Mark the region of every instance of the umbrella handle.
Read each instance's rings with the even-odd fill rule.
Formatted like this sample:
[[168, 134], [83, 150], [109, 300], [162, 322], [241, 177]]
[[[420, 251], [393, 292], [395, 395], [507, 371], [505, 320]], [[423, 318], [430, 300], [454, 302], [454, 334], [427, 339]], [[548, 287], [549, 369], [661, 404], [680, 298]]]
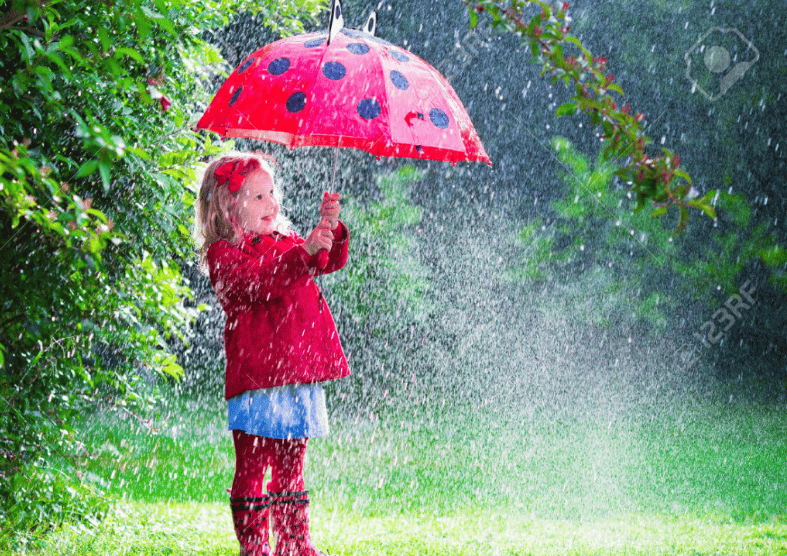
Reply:
[[322, 249], [318, 251], [318, 255], [317, 266], [321, 271], [325, 269], [328, 263], [329, 255], [327, 249]]
[[[318, 256], [317, 265], [318, 269], [323, 270], [325, 269], [328, 263], [329, 255], [327, 249], [322, 249], [318, 251]], [[338, 154], [339, 148], [338, 143], [334, 150], [333, 163], [330, 191], [332, 192], [334, 189], [335, 180], [336, 176], [336, 172], [338, 164]]]

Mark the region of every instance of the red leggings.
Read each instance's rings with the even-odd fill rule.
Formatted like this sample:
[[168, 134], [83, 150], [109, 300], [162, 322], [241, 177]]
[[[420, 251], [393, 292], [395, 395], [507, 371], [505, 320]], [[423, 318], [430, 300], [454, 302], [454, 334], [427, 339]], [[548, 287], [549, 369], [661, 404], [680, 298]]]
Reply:
[[307, 438], [302, 438], [289, 440], [268, 438], [248, 434], [239, 430], [233, 430], [236, 459], [235, 475], [231, 491], [231, 498], [252, 498], [262, 496], [264, 478], [268, 467], [270, 467], [272, 477], [267, 486], [267, 492], [295, 492], [304, 490], [303, 469]]

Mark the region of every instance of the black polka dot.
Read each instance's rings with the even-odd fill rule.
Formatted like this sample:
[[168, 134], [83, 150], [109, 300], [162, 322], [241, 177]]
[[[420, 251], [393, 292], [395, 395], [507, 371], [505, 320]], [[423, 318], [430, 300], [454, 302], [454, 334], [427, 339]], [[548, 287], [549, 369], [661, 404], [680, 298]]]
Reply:
[[335, 17], [336, 19], [340, 18], [342, 13], [341, 6], [340, 4], [337, 4], [335, 8]]
[[240, 74], [247, 70], [257, 59], [258, 58], [252, 57], [245, 61], [242, 65], [238, 67], [237, 72], [239, 74]]
[[352, 53], [358, 55], [363, 55], [369, 52], [370, 48], [369, 46], [363, 43], [349, 43], [346, 48]]
[[301, 92], [296, 92], [289, 97], [286, 103], [286, 107], [288, 111], [292, 113], [296, 113], [302, 110], [305, 106], [306, 101], [306, 97], [305, 93]]
[[390, 78], [392, 82], [398, 89], [403, 90], [407, 90], [409, 87], [409, 83], [405, 76], [399, 71], [394, 70], [390, 72]]
[[242, 91], [243, 87], [241, 86], [234, 92], [229, 102], [229, 106], [232, 106], [238, 99]]
[[272, 61], [268, 66], [268, 70], [271, 75], [280, 75], [287, 71], [291, 64], [290, 59], [283, 57]]
[[442, 110], [438, 108], [432, 108], [429, 113], [430, 119], [435, 126], [441, 129], [446, 129], [449, 125], [449, 119], [447, 114]]
[[385, 46], [394, 46], [393, 44], [387, 41], [375, 36], [366, 34], [365, 38], [372, 41]]
[[400, 62], [407, 62], [409, 61], [409, 57], [404, 54], [394, 50], [388, 50], [389, 54], [395, 59]]
[[322, 70], [324, 75], [328, 78], [332, 80], [339, 80], [343, 78], [346, 74], [346, 70], [345, 66], [338, 62], [331, 61], [324, 64]]
[[325, 42], [325, 38], [318, 38], [307, 41], [303, 44], [307, 48], [314, 48], [319, 46]]
[[371, 120], [379, 116], [381, 112], [381, 106], [374, 98], [367, 98], [360, 101], [357, 106], [357, 112], [363, 119]]
[[365, 34], [357, 30], [348, 28], [341, 28], [340, 32], [345, 35], [354, 38], [363, 38]]

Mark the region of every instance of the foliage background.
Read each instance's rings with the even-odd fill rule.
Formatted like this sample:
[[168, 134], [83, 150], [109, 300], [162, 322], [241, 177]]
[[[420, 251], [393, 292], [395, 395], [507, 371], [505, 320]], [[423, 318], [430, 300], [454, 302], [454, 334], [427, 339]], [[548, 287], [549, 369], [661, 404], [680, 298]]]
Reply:
[[[553, 116], [569, 94], [540, 80], [519, 39], [508, 34], [483, 34], [472, 52], [463, 47], [471, 18], [461, 2], [392, 0], [381, 10], [378, 35], [409, 48], [438, 67], [443, 60], [462, 67], [452, 80], [496, 165], [493, 169], [425, 163], [416, 170], [356, 153], [343, 153], [339, 187], [354, 235], [352, 267], [324, 281], [354, 370], [353, 379], [332, 386], [336, 410], [364, 416], [409, 403], [428, 413], [431, 406], [464, 399], [479, 411], [526, 401], [525, 413], [614, 417], [670, 404], [680, 396], [726, 402], [735, 398], [781, 403], [787, 398], [784, 292], [780, 281], [786, 265], [774, 245], [784, 245], [782, 118], [787, 81], [774, 78], [785, 73], [783, 8], [757, 0], [737, 25], [762, 48], [762, 59], [722, 103], [711, 106], [683, 83], [682, 55], [705, 28], [737, 13], [734, 1], [715, 1], [715, 17], [704, 1], [571, 2], [574, 31], [594, 54], [605, 56], [633, 106], [649, 113], [648, 133], [676, 147], [700, 190], [720, 189], [717, 223], [697, 214], [682, 237], [669, 243], [669, 228], [643, 214], [630, 216], [623, 185], [610, 176], [615, 169], [598, 157], [599, 143], [585, 120]], [[116, 3], [15, 1], [4, 5], [0, 41], [5, 56], [0, 62], [0, 199], [3, 315], [0, 324], [3, 364], [0, 432], [3, 535], [77, 518], [96, 519], [108, 508], [85, 464], [94, 459], [74, 424], [98, 408], [119, 411], [148, 431], [144, 407], [170, 412], [168, 377], [184, 375], [175, 392], [203, 403], [216, 398], [221, 382], [220, 311], [196, 312], [211, 301], [209, 284], [195, 266], [189, 228], [195, 163], [224, 147], [188, 130], [226, 71], [254, 49], [284, 33], [321, 27], [310, 19], [319, 2], [201, 2], [136, 0]], [[290, 215], [302, 231], [314, 222], [316, 184], [327, 183], [331, 152], [290, 153], [272, 148], [281, 159]], [[759, 304], [689, 370], [675, 353], [746, 278], [757, 287]], [[359, 0], [346, 1], [349, 27], [357, 27], [373, 5]], [[490, 23], [479, 16], [478, 34]], [[686, 23], [691, 33], [674, 32]]]
[[47, 526], [64, 519], [95, 518], [107, 508], [89, 478], [80, 473], [81, 462], [90, 457], [73, 428], [76, 419], [99, 408], [113, 407], [130, 412], [157, 399], [156, 377], [179, 377], [183, 373], [172, 349], [182, 343], [197, 310], [180, 266], [193, 259], [190, 225], [196, 162], [225, 148], [190, 130], [211, 96], [207, 86], [225, 70], [221, 56], [209, 40], [213, 32], [227, 25], [231, 14], [248, 11], [277, 33], [295, 33], [323, 4], [317, 0], [193, 2], [178, 0], [132, 0], [115, 2], [14, 0], [3, 4], [0, 27], [0, 257], [3, 316], [0, 322], [0, 517], [4, 537]]

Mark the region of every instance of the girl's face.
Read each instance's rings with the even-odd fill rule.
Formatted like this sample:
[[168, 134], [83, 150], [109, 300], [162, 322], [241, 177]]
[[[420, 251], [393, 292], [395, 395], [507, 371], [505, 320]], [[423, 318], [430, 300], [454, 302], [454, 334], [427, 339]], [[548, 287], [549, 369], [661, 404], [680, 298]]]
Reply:
[[238, 215], [242, 228], [248, 232], [265, 235], [270, 235], [275, 231], [276, 221], [279, 211], [279, 204], [274, 195], [274, 184], [271, 176], [262, 169], [258, 169], [247, 175], [236, 199]]

